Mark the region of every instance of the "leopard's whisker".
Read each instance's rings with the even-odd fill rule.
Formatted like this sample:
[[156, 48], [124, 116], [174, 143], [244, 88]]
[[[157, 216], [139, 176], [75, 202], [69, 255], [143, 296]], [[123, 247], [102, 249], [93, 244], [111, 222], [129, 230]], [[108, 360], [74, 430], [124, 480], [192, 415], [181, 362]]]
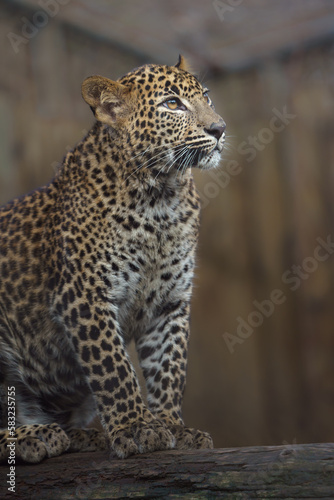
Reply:
[[178, 174], [179, 172], [181, 178], [186, 169], [190, 163], [192, 156], [193, 151], [189, 149], [188, 149], [187, 153], [183, 161], [180, 165], [178, 169]]
[[172, 163], [168, 168], [167, 173], [169, 172], [175, 163], [179, 161], [182, 157], [185, 151], [187, 151], [188, 147], [189, 146], [184, 146], [176, 155], [173, 162]]
[[132, 176], [134, 175], [140, 170], [144, 168], [149, 168], [153, 166], [159, 161], [163, 161], [164, 159], [164, 155], [168, 155], [171, 149], [175, 149], [179, 147], [181, 145], [178, 143], [171, 148], [167, 150], [161, 151], [151, 158], [150, 158], [143, 163], [142, 163], [123, 181], [125, 182]]
[[[166, 171], [167, 175], [174, 164], [175, 164], [182, 155], [183, 153], [187, 148], [187, 146], [183, 146], [183, 148], [179, 151], [176, 154], [174, 159], [167, 169]], [[166, 166], [168, 165], [168, 160], [160, 169], [157, 174], [154, 178], [154, 182], [157, 179], [160, 174], [164, 171]], [[166, 151], [166, 157], [169, 153], [170, 155], [171, 148], [170, 150]], [[178, 146], [175, 147], [171, 149], [176, 149], [176, 147], [180, 147]]]

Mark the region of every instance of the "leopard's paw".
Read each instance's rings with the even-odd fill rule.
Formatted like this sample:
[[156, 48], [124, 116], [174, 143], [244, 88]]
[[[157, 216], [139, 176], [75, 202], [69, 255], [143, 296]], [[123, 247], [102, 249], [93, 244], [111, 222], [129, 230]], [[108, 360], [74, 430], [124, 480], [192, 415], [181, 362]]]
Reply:
[[173, 425], [168, 427], [173, 434], [176, 439], [176, 444], [175, 448], [180, 450], [197, 449], [213, 449], [213, 441], [209, 433], [180, 425]]
[[111, 448], [119, 458], [125, 458], [131, 455], [156, 451], [161, 450], [167, 450], [175, 447], [175, 439], [173, 435], [166, 425], [160, 421], [156, 420], [148, 422], [138, 420], [129, 425], [117, 429], [112, 433], [112, 437], [110, 441]]
[[70, 446], [68, 450], [70, 452], [80, 452], [105, 450], [107, 446], [105, 433], [102, 431], [100, 431], [93, 428], [84, 429], [72, 428], [67, 430], [67, 434], [70, 439]]
[[67, 450], [70, 444], [69, 438], [59, 425], [55, 424], [44, 425], [38, 424], [24, 425], [17, 428], [14, 435], [10, 436], [6, 430], [3, 437], [1, 435], [0, 446], [2, 448], [2, 442], [6, 442], [4, 452], [0, 454], [2, 459], [9, 456], [10, 450], [6, 444], [15, 443], [12, 453], [14, 453], [16, 459], [29, 463], [38, 463], [47, 458], [60, 455]]

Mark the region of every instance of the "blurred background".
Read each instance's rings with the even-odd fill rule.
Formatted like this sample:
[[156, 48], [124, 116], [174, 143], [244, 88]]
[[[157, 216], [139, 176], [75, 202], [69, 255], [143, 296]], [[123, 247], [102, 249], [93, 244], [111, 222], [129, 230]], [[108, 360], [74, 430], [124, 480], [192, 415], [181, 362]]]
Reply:
[[65, 151], [74, 145], [93, 124], [93, 115], [81, 97], [81, 82], [87, 75], [98, 74], [115, 79], [137, 66], [150, 62], [174, 65], [180, 52], [187, 57], [200, 78], [211, 90], [211, 97], [227, 124], [228, 145], [220, 169], [209, 173], [194, 172], [203, 203], [202, 222], [192, 312], [192, 331], [184, 415], [187, 425], [211, 431], [216, 447], [334, 441], [334, 12], [332, 0], [247, 0], [163, 0], [157, 1], [103, 0], [0, 0], [1, 41], [0, 108], [0, 203], [45, 183], [52, 177]]

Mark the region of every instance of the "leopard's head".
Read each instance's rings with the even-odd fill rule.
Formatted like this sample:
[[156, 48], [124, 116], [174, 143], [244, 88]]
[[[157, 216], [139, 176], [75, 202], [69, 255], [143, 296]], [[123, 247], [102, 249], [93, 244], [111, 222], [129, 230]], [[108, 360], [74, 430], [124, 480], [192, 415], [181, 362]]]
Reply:
[[136, 168], [155, 170], [165, 173], [175, 170], [183, 172], [192, 167], [207, 169], [218, 166], [225, 139], [225, 121], [216, 113], [208, 92], [209, 92], [189, 70], [187, 63], [181, 55], [176, 66], [146, 65], [132, 71], [115, 82], [100, 76], [89, 77], [83, 82], [82, 93], [85, 100], [94, 112], [96, 119], [110, 127], [114, 138], [120, 141], [129, 161], [134, 161]]

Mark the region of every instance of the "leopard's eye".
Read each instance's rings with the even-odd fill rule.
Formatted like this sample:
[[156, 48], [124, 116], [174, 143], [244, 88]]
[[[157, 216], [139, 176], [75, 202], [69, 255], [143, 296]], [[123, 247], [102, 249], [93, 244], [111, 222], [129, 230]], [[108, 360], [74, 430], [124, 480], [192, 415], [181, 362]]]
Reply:
[[210, 104], [211, 100], [208, 94], [208, 91], [205, 91], [203, 95], [207, 103]]
[[176, 110], [178, 107], [178, 103], [175, 99], [171, 99], [167, 101], [166, 100], [165, 104], [168, 108], [172, 110]]
[[170, 98], [172, 99], [168, 99], [165, 101], [163, 103], [164, 106], [171, 110], [183, 110], [183, 111], [187, 109], [185, 105], [177, 98]]

